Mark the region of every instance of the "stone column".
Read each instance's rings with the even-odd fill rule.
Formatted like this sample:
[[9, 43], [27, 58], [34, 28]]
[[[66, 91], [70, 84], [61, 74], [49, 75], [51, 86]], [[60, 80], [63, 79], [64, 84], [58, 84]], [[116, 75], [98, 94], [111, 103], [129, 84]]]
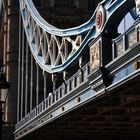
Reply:
[[19, 14], [19, 10], [18, 1], [16, 0], [7, 0], [6, 10], [7, 12], [7, 46], [7, 50], [5, 53], [6, 57], [5, 66], [5, 71], [7, 79], [7, 81], [11, 83], [11, 86], [9, 90], [7, 101], [7, 121], [10, 122], [16, 123], [16, 117], [17, 107], [17, 103], [18, 81], [18, 50], [19, 28], [19, 18], [18, 20]]

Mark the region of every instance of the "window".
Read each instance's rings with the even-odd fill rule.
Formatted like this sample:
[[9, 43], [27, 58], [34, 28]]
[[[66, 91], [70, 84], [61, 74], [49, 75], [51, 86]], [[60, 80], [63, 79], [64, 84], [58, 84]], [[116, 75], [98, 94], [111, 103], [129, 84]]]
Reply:
[[75, 7], [74, 2], [74, 0], [55, 0], [55, 7], [60, 8], [70, 8], [71, 9]]

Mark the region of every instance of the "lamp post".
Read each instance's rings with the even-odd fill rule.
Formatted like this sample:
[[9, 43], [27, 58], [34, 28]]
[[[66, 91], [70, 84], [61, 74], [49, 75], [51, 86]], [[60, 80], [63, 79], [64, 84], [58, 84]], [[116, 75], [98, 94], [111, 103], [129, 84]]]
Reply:
[[6, 106], [6, 102], [8, 95], [8, 91], [10, 87], [10, 82], [9, 84], [6, 80], [6, 77], [4, 73], [3, 72], [2, 67], [0, 70], [0, 138], [1, 140], [2, 127], [4, 124], [8, 124], [7, 123], [5, 120], [5, 116]]

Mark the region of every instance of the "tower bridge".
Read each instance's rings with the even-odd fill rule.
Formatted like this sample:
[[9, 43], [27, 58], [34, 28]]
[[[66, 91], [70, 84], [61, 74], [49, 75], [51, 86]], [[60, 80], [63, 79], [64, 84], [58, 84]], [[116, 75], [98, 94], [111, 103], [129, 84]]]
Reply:
[[[140, 22], [139, 16], [140, 14], [140, 0], [104, 0], [92, 1], [94, 5], [91, 18], [84, 23], [84, 17], [79, 26], [61, 29], [53, 25], [54, 20], [58, 20], [54, 25], [65, 23], [62, 19], [52, 19], [52, 21], [46, 21], [53, 15], [48, 15], [44, 16], [44, 8], [56, 8], [63, 5], [65, 8], [74, 9], [79, 13], [80, 7], [84, 6], [84, 1], [79, 0], [67, 3], [67, 1], [48, 0], [46, 1], [19, 0], [19, 7], [17, 6], [15, 14], [12, 6], [17, 2], [9, 1], [1, 1], [0, 7], [1, 21], [1, 37], [3, 40], [1, 44], [3, 51], [3, 70], [7, 75], [7, 81], [17, 81], [15, 86], [11, 85], [10, 89], [12, 94], [12, 86], [14, 89], [14, 96], [9, 93], [7, 103], [5, 110], [5, 119], [9, 117], [11, 120], [17, 117], [14, 134], [14, 140], [21, 140], [32, 139], [39, 140], [48, 139], [52, 140], [61, 139], [68, 140], [77, 139], [114, 140], [125, 139], [136, 140], [140, 138], [140, 97], [139, 93], [140, 89]], [[12, 35], [14, 30], [19, 32], [14, 39]], [[70, 15], [69, 19], [78, 19], [77, 17]], [[3, 19], [3, 8], [5, 2], [5, 14]], [[48, 6], [41, 7], [40, 2]], [[18, 60], [18, 65], [11, 64]], [[17, 111], [12, 105], [16, 103]], [[15, 15], [19, 9], [19, 17]], [[65, 16], [63, 14], [58, 16], [56, 12], [57, 17]], [[71, 24], [74, 22], [72, 21], [66, 24]], [[17, 115], [9, 113], [11, 113], [17, 112]], [[15, 69], [19, 71], [14, 73]], [[91, 15], [91, 11], [87, 14]], [[18, 46], [15, 50], [14, 46]], [[7, 52], [7, 57], [4, 56]], [[0, 82], [1, 90], [2, 87]], [[84, 10], [82, 14], [84, 15]]]

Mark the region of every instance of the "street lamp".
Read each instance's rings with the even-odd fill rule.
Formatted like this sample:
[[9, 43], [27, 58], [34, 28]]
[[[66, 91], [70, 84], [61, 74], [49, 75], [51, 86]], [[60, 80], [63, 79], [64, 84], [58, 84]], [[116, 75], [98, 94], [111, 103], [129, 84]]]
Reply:
[[6, 100], [8, 96], [8, 90], [10, 87], [10, 82], [9, 84], [6, 80], [6, 76], [3, 72], [3, 70], [1, 67], [0, 72], [0, 138], [1, 140], [2, 132], [2, 128], [3, 124], [7, 124], [6, 123], [3, 119], [5, 116], [6, 104]]
[[0, 71], [0, 126], [1, 126], [6, 122], [3, 121], [3, 117], [5, 117], [4, 114], [5, 116], [4, 112], [5, 113], [6, 104], [6, 100], [8, 96], [8, 91], [10, 87], [10, 83], [6, 81], [6, 78], [5, 73], [4, 75], [2, 68]]

